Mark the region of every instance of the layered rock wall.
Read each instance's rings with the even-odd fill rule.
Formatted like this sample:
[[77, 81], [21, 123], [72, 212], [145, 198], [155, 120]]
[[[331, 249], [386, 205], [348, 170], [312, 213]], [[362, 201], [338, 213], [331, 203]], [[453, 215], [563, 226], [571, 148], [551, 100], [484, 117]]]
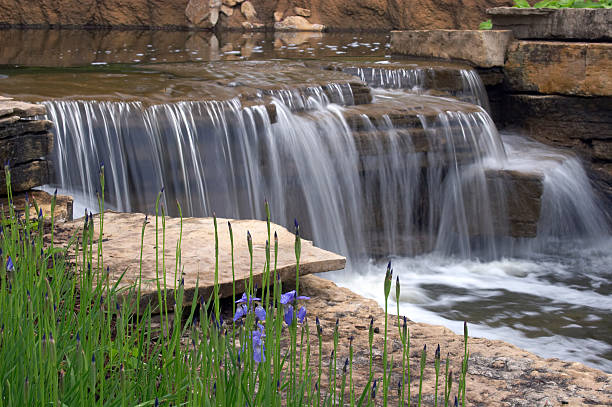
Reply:
[[104, 0], [0, 0], [0, 26], [29, 26], [165, 28], [236, 29], [242, 30], [263, 29], [279, 29], [290, 26], [297, 30], [319, 30], [324, 27], [329, 30], [376, 30], [446, 28], [463, 29], [476, 28], [479, 23], [486, 18], [486, 7], [510, 5], [510, 0], [446, 0], [440, 1], [426, 0], [419, 2], [408, 0]]

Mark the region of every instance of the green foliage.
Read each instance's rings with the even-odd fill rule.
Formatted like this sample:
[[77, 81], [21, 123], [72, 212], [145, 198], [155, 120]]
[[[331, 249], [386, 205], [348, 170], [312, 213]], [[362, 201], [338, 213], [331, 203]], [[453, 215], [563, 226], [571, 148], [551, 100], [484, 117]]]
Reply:
[[[570, 8], [612, 8], [612, 0], [601, 0], [597, 1], [585, 0], [543, 0], [534, 4], [532, 8], [549, 8], [553, 9]], [[532, 7], [527, 0], [514, 0], [514, 7], [521, 8], [528, 8]]]
[[491, 30], [492, 28], [492, 23], [491, 19], [490, 19], [480, 23], [478, 29], [483, 30]]
[[[227, 324], [221, 321], [218, 280], [218, 247], [216, 243], [215, 285], [211, 298], [199, 297], [197, 283], [191, 304], [186, 305], [183, 281], [166, 281], [165, 242], [165, 211], [157, 198], [155, 210], [156, 260], [158, 294], [156, 303], [141, 300], [142, 272], [137, 282], [125, 290], [109, 282], [108, 270], [104, 268], [102, 251], [104, 216], [87, 216], [80, 231], [74, 235], [66, 248], [55, 247], [53, 241], [55, 197], [52, 204], [50, 228], [42, 214], [31, 219], [28, 201], [22, 217], [10, 203], [7, 212], [1, 215], [0, 248], [0, 406], [169, 406], [336, 406], [340, 405], [369, 406], [375, 404], [377, 381], [383, 389], [383, 400], [386, 405], [394, 363], [387, 360], [387, 319], [385, 315], [383, 378], [375, 377], [371, 346], [370, 351], [370, 375], [363, 390], [354, 388], [352, 338], [341, 338], [337, 321], [333, 333], [334, 347], [329, 364], [328, 389], [322, 389], [322, 328], [317, 317], [318, 358], [310, 364], [311, 344], [308, 318], [298, 310], [299, 288], [284, 294], [276, 266], [278, 242], [275, 234], [273, 250], [267, 243], [262, 288], [258, 292], [253, 280], [253, 251], [249, 234], [248, 241], [252, 267], [243, 298], [238, 301], [242, 316]], [[402, 327], [398, 306], [397, 318], [403, 353], [401, 366], [394, 372], [402, 378], [398, 388], [399, 405], [410, 399], [409, 334], [404, 316]], [[458, 383], [457, 397], [464, 402], [468, 355], [466, 327], [465, 336], [465, 354]], [[447, 358], [443, 403], [449, 407], [452, 381]], [[295, 248], [297, 264], [296, 277], [298, 282], [301, 241], [296, 223]], [[391, 269], [389, 264], [385, 278], [385, 310], [391, 287]], [[100, 172], [100, 211], [104, 208], [104, 167]], [[175, 275], [181, 275], [180, 236], [176, 250]], [[340, 339], [351, 341], [348, 355], [338, 355]], [[435, 357], [436, 396], [440, 363], [439, 349]], [[420, 384], [424, 373], [426, 355], [423, 351], [420, 362]], [[11, 203], [10, 172], [5, 168], [9, 199]], [[266, 202], [268, 238], [271, 242], [269, 209]], [[371, 321], [369, 341], [372, 346], [374, 329]], [[141, 240], [148, 223], [146, 217], [142, 225]], [[396, 296], [399, 301], [400, 286], [396, 279]], [[232, 311], [237, 311], [235, 290]], [[215, 242], [219, 241], [215, 218]], [[228, 223], [233, 254], [233, 236]], [[343, 367], [337, 370], [338, 356]], [[34, 201], [34, 213], [40, 213]]]

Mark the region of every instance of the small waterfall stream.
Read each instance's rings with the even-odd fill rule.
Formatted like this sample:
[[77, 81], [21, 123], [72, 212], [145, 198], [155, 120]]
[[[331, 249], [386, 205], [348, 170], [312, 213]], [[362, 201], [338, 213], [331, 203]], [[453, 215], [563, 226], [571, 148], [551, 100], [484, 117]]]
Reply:
[[[90, 197], [83, 205], [95, 206], [98, 164], [105, 162], [107, 207], [123, 211], [151, 212], [158, 191], [164, 186], [163, 198], [168, 214], [177, 215], [175, 201], [181, 202], [184, 216], [218, 216], [234, 218], [264, 218], [264, 199], [270, 202], [273, 221], [290, 227], [297, 218], [305, 235], [324, 248], [348, 255], [348, 270], [328, 277], [364, 295], [381, 301], [380, 257], [394, 257], [395, 268], [402, 281], [401, 311], [419, 320], [444, 324], [460, 331], [456, 321], [467, 319], [473, 323], [473, 333], [505, 339], [511, 329], [517, 344], [547, 355], [583, 360], [570, 351], [551, 351], [549, 344], [569, 341], [572, 346], [587, 346], [583, 339], [576, 339], [561, 319], [555, 322], [559, 326], [531, 326], [532, 316], [556, 311], [571, 321], [574, 310], [599, 330], [612, 306], [608, 295], [607, 248], [612, 246], [603, 212], [577, 159], [515, 135], [500, 136], [487, 112], [488, 102], [481, 81], [473, 70], [461, 70], [462, 90], [454, 96], [481, 106], [467, 105], [450, 98], [428, 95], [424, 70], [356, 70], [355, 74], [375, 88], [372, 105], [355, 106], [350, 86], [332, 84], [325, 87], [262, 92], [254, 105], [237, 98], [221, 101], [167, 103], [147, 106], [139, 102], [47, 101], [48, 117], [56, 123], [56, 186], [75, 196]], [[500, 170], [536, 173], [544, 179], [541, 209], [536, 238], [508, 238], [509, 221], [506, 186], [488, 178], [488, 171]], [[599, 340], [587, 344], [595, 351], [589, 362], [609, 368], [612, 344]], [[496, 308], [512, 297], [521, 305], [512, 320]], [[586, 259], [595, 250], [602, 264]], [[399, 110], [411, 120], [404, 120], [393, 113]], [[598, 283], [592, 296], [584, 292]], [[390, 110], [373, 116], [368, 111]]]

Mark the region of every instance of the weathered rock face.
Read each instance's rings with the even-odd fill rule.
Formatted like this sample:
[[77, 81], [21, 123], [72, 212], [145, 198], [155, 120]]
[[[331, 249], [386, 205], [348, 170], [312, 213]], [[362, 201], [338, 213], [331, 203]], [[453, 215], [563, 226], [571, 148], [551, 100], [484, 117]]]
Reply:
[[[0, 162], [8, 164], [11, 170], [11, 187], [13, 192], [26, 191], [34, 187], [40, 186], [49, 183], [51, 168], [45, 158], [51, 151], [53, 147], [53, 135], [50, 131], [52, 123], [46, 120], [34, 120], [32, 116], [45, 114], [46, 110], [42, 105], [13, 101], [7, 98], [0, 98]], [[5, 171], [0, 171], [0, 194], [7, 194]]]
[[480, 67], [487, 67], [504, 66], [506, 51], [512, 39], [511, 31], [475, 30], [458, 31], [454, 30], [434, 30], [393, 31], [391, 37], [391, 51], [396, 54], [424, 58], [436, 58], [461, 60]]
[[[479, 23], [486, 18], [485, 12], [488, 7], [510, 5], [510, 0], [467, 0], [460, 2], [453, 0], [416, 2], [407, 0], [250, 0], [260, 22], [270, 27], [275, 23], [274, 13], [283, 13], [282, 17], [295, 16], [307, 17], [310, 24], [322, 24], [330, 29], [347, 30], [370, 30], [448, 28], [475, 29]], [[60, 2], [49, 0], [31, 0], [26, 2], [18, 0], [0, 0], [0, 25], [85, 26], [141, 27], [187, 27], [208, 28], [216, 24], [222, 28], [240, 28], [246, 19], [241, 13], [225, 13], [217, 23], [221, 3], [219, 0], [80, 0], [64, 0]], [[231, 8], [241, 6], [242, 0], [222, 0], [224, 5]]]
[[507, 61], [504, 67], [508, 87], [513, 92], [535, 92], [545, 94], [558, 94], [582, 96], [601, 96], [612, 95], [612, 43], [559, 42], [545, 41], [515, 41], [510, 45], [507, 55]]
[[553, 9], [549, 8], [529, 8], [500, 7], [486, 10], [491, 19], [495, 30], [512, 30], [515, 38], [524, 39], [555, 39], [590, 40], [603, 41], [612, 39], [612, 31], [610, 27], [612, 23], [612, 9], [570, 8]]

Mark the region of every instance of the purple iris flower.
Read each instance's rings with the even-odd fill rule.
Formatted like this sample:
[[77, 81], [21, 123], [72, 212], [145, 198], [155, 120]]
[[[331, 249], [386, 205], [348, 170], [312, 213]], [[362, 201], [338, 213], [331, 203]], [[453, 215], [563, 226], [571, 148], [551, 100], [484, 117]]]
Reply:
[[292, 323], [293, 319], [293, 306], [291, 305], [289, 305], [286, 310], [284, 317], [285, 324], [286, 323], [289, 327]]
[[265, 335], [265, 328], [258, 322], [256, 331], [252, 331], [253, 356], [253, 358], [256, 363], [260, 363], [265, 360], [265, 345], [264, 341]]
[[249, 305], [254, 301], [261, 301], [261, 298], [254, 297], [248, 298], [247, 294], [245, 293], [243, 293], [242, 297], [238, 300], [236, 301], [237, 305], [239, 303], [249, 303]]
[[246, 315], [248, 311], [246, 305], [240, 305], [236, 310], [233, 320], [235, 322]]
[[14, 271], [14, 265], [12, 260], [10, 256], [10, 254], [7, 259], [6, 266], [6, 270], [10, 272]]
[[291, 290], [291, 291], [281, 295], [281, 304], [287, 304], [291, 303], [296, 300], [309, 300], [310, 298], [311, 297], [303, 296], [296, 296], [296, 292], [295, 290]]
[[306, 309], [303, 305], [299, 310], [297, 315], [299, 323], [303, 323], [306, 316]]
[[259, 321], [265, 321], [266, 319], [266, 312], [263, 307], [259, 306], [257, 306], [254, 311], [255, 315]]

